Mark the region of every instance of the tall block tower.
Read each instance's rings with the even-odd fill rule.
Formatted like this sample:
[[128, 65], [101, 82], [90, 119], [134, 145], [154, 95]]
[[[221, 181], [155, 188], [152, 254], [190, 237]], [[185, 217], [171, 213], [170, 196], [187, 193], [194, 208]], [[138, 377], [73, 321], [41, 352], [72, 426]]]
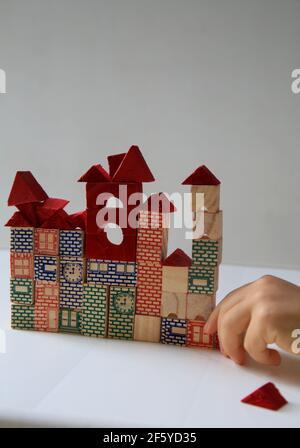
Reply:
[[222, 211], [220, 211], [220, 182], [206, 166], [202, 165], [189, 176], [182, 184], [191, 186], [193, 222], [192, 261], [188, 274], [187, 315], [188, 322], [187, 337], [187, 346], [208, 347], [213, 346], [213, 338], [203, 333], [203, 328], [215, 305], [218, 286], [218, 272], [222, 254]]

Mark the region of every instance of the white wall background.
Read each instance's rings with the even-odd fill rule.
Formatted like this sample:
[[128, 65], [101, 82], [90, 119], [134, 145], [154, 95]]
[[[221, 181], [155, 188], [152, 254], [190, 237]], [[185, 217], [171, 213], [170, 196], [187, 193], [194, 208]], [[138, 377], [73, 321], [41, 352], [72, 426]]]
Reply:
[[[300, 66], [300, 2], [295, 0], [29, 0], [0, 0], [0, 67], [7, 73], [7, 95], [0, 95], [0, 192], [1, 214], [0, 247], [8, 247], [8, 231], [2, 227], [13, 211], [5, 205], [15, 170], [31, 170], [51, 195], [70, 198], [72, 210], [84, 208], [83, 184], [76, 184], [76, 179], [94, 162], [104, 163], [106, 154], [125, 151], [132, 143], [139, 144], [158, 182], [149, 185], [149, 189], [171, 191], [177, 190], [179, 183], [199, 164], [206, 163], [223, 182], [222, 206], [225, 212], [224, 239], [224, 261], [228, 263], [271, 266], [300, 267], [300, 95], [291, 94], [291, 71]], [[184, 244], [182, 232], [172, 234], [172, 245]]]

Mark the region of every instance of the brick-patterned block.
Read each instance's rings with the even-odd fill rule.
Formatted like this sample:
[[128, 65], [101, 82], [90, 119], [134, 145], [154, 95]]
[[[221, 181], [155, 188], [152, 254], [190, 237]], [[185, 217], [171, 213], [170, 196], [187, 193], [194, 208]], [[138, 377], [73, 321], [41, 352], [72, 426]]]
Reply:
[[213, 348], [215, 344], [214, 337], [205, 333], [204, 332], [205, 321], [197, 321], [189, 320], [188, 323], [187, 330], [188, 328], [187, 335], [187, 346], [191, 347], [204, 348]]
[[164, 246], [163, 237], [164, 233], [162, 228], [152, 229], [147, 229], [139, 228], [137, 236], [137, 246], [136, 259], [138, 264], [160, 264], [163, 257], [163, 250]]
[[136, 313], [141, 315], [160, 316], [161, 305], [162, 295], [162, 265], [150, 265], [138, 264], [137, 285]]
[[200, 239], [198, 240], [193, 240], [192, 247], [192, 253], [193, 265], [197, 265], [209, 268], [213, 268], [217, 266], [219, 262], [219, 252], [220, 248], [219, 241], [210, 240], [206, 239]]
[[182, 346], [186, 346], [187, 332], [187, 320], [181, 319], [176, 319], [162, 318], [161, 329], [161, 343]]
[[29, 278], [27, 279], [33, 278], [34, 272], [33, 265], [34, 267], [34, 257], [32, 254], [26, 253], [11, 253], [10, 255], [10, 259], [11, 277], [14, 278]]
[[15, 302], [23, 304], [32, 305], [34, 302], [34, 281], [31, 279], [18, 279], [20, 278], [13, 279], [13, 277], [10, 281], [10, 298], [12, 302]]
[[34, 258], [34, 276], [36, 281], [48, 281], [57, 282], [59, 277], [58, 271], [59, 271], [59, 260], [57, 256], [53, 256], [35, 255]]
[[33, 305], [25, 305], [14, 303], [12, 303], [11, 310], [11, 325], [13, 329], [30, 330], [34, 330], [34, 319], [35, 309]]
[[108, 300], [108, 287], [98, 284], [85, 284], [83, 291], [82, 317], [81, 322], [81, 333], [86, 336], [99, 337], [106, 337], [107, 329], [107, 322]]
[[11, 228], [10, 244], [10, 248], [11, 252], [24, 253], [33, 253], [34, 249], [34, 229], [32, 228]]
[[81, 329], [81, 311], [79, 310], [74, 310], [66, 308], [61, 308], [59, 312], [59, 332], [68, 333], [80, 333]]
[[50, 229], [36, 228], [35, 231], [35, 235], [34, 239], [35, 243], [34, 246], [34, 250], [36, 255], [48, 255], [57, 256], [59, 253], [59, 230], [55, 229]]
[[207, 295], [213, 295], [217, 288], [217, 275], [216, 268], [209, 268], [201, 266], [196, 265], [192, 265], [189, 269], [188, 290], [189, 293], [195, 293]]
[[37, 281], [35, 287], [35, 329], [40, 331], [58, 332], [59, 306], [59, 283]]
[[70, 308], [74, 309], [81, 308], [82, 304], [83, 296], [83, 288], [85, 267], [84, 265], [85, 263], [83, 258], [77, 257], [60, 257], [60, 306], [66, 308]]
[[61, 256], [65, 256], [84, 257], [84, 232], [81, 230], [61, 230], [59, 238], [59, 252]]
[[121, 285], [136, 286], [136, 264], [133, 262], [123, 262], [113, 261], [94, 259], [87, 259], [87, 283], [100, 283], [104, 285]]
[[109, 315], [108, 326], [108, 337], [116, 339], [133, 339], [134, 325], [135, 301], [135, 296], [136, 290], [132, 287], [127, 287], [111, 286], [110, 289]]

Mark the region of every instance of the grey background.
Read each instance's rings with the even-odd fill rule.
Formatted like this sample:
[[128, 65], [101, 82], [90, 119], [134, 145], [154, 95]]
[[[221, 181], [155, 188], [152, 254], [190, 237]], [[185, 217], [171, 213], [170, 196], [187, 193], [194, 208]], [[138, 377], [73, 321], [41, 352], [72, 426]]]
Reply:
[[[76, 179], [94, 162], [104, 163], [107, 154], [125, 151], [132, 143], [139, 144], [158, 182], [147, 185], [147, 191], [176, 191], [180, 182], [198, 165], [205, 163], [222, 181], [222, 205], [225, 214], [224, 233], [224, 262], [249, 265], [279, 266], [300, 268], [300, 96], [291, 93], [291, 71], [300, 66], [300, 2], [296, 0], [54, 0], [0, 0], [0, 66], [7, 73], [7, 95], [0, 95], [0, 190], [1, 216], [0, 247], [8, 247], [8, 231], [2, 227], [13, 211], [5, 205], [15, 170], [31, 170], [52, 196], [65, 197], [71, 200], [70, 210], [82, 209], [85, 203], [83, 184], [76, 184]], [[171, 245], [188, 246], [183, 240], [183, 232], [172, 232]]]

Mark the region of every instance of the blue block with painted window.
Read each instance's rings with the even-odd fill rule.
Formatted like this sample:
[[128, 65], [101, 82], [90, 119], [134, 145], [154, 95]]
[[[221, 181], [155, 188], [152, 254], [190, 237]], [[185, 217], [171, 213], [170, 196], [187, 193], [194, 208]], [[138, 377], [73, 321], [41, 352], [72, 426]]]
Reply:
[[87, 259], [87, 283], [100, 283], [104, 285], [129, 285], [136, 286], [136, 281], [137, 277], [136, 272], [136, 264], [133, 262], [128, 262], [120, 261], [122, 262], [104, 260], [96, 259]]

